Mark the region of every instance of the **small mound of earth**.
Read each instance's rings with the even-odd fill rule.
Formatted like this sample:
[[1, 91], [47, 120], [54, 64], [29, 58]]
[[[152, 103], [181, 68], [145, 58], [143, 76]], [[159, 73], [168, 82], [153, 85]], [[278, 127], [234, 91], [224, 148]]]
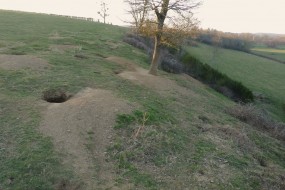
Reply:
[[132, 71], [136, 71], [137, 66], [131, 61], [127, 59], [120, 57], [115, 56], [111, 56], [111, 57], [106, 58], [106, 60], [116, 63], [124, 67], [126, 67], [127, 70]]
[[50, 65], [47, 61], [37, 57], [29, 55], [0, 55], [0, 67], [1, 69], [10, 70], [30, 69], [35, 70], [42, 70], [46, 69], [50, 67]]
[[63, 154], [65, 164], [73, 167], [76, 174], [87, 185], [84, 189], [88, 190], [99, 189], [116, 189], [115, 183], [116, 175], [112, 163], [106, 161], [105, 153], [112, 140], [113, 132], [113, 127], [115, 124], [117, 114], [128, 113], [132, 112], [132, 106], [127, 102], [114, 96], [111, 91], [96, 89], [86, 88], [68, 101], [60, 104], [49, 104], [45, 114], [44, 119], [40, 127], [42, 133], [52, 138], [57, 151]]
[[132, 82], [152, 89], [156, 91], [162, 95], [169, 96], [169, 94], [180, 95], [192, 96], [196, 96], [192, 91], [188, 89], [178, 85], [177, 84], [176, 82], [165, 77], [159, 76], [155, 76], [148, 73], [149, 71], [136, 65], [136, 64], [131, 61], [124, 58], [118, 57], [108, 57], [107, 60], [111, 61], [120, 65], [124, 66], [128, 69], [127, 70], [122, 72], [117, 73], [118, 75], [119, 76], [125, 79], [132, 81]]
[[121, 46], [121, 44], [109, 41], [105, 43], [106, 45], [110, 47], [110, 49], [114, 50], [115, 49], [116, 49]]
[[50, 45], [49, 49], [54, 52], [63, 53], [65, 53], [67, 51], [74, 51], [78, 49], [80, 49], [80, 48], [79, 46], [71, 45]]
[[137, 66], [136, 71], [125, 71], [119, 74], [120, 77], [130, 80], [135, 83], [139, 84], [152, 89], [160, 93], [167, 95], [169, 95], [169, 92], [184, 94], [189, 95], [190, 91], [185, 88], [178, 85], [173, 81], [167, 78], [159, 76], [155, 76], [148, 73], [149, 71], [145, 69], [138, 67]]

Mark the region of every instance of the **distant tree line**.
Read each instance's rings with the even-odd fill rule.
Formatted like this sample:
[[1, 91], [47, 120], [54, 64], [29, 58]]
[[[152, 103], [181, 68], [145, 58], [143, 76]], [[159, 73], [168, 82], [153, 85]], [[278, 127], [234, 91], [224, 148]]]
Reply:
[[262, 45], [264, 45], [270, 48], [278, 48], [280, 46], [285, 46], [285, 34], [281, 35], [282, 34], [255, 34], [254, 42], [257, 44]]
[[226, 33], [212, 29], [208, 29], [206, 30], [200, 29], [197, 35], [196, 40], [203, 43], [224, 48], [237, 50], [240, 51], [249, 52], [253, 44], [254, 36], [253, 34], [245, 33], [240, 34], [230, 33]]
[[250, 49], [254, 46], [259, 45], [266, 46], [270, 48], [277, 48], [280, 46], [285, 46], [285, 35], [277, 34], [272, 34], [260, 33], [256, 34], [248, 33], [235, 33], [223, 32], [213, 29], [199, 29], [195, 39], [200, 42], [210, 45], [224, 48], [237, 50], [239, 51], [250, 52]]

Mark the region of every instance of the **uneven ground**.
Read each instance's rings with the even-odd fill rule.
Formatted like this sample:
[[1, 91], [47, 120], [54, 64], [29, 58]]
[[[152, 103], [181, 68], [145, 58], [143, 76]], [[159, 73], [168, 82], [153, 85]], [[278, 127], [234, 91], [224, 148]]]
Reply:
[[[0, 11], [0, 140], [0, 190], [35, 189], [74, 190], [97, 189], [284, 189], [285, 169], [285, 144], [267, 132], [240, 121], [227, 114], [225, 110], [236, 104], [194, 79], [186, 75], [176, 75], [160, 72], [158, 77], [147, 74], [148, 58], [144, 53], [122, 42], [122, 38], [127, 29], [119, 27], [53, 16]], [[42, 100], [43, 92], [48, 89], [60, 89], [73, 96], [64, 103], [48, 103]], [[255, 89], [262, 90], [261, 86], [255, 85]]]

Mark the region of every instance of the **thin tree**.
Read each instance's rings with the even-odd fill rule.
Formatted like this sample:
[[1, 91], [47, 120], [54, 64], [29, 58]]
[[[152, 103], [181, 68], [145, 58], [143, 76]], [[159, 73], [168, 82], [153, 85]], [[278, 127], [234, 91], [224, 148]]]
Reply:
[[103, 18], [104, 24], [106, 23], [106, 17], [107, 17], [110, 15], [106, 12], [108, 12], [109, 8], [108, 8], [106, 3], [105, 2], [101, 2], [100, 7], [101, 5], [101, 13], [100, 11], [96, 12]]
[[[154, 49], [152, 58], [151, 65], [149, 72], [150, 74], [157, 75], [157, 71], [159, 62], [160, 53], [162, 45], [163, 35], [165, 32], [165, 20], [167, 19], [170, 21], [168, 22], [169, 26], [168, 29], [172, 26], [172, 28], [177, 28], [178, 25], [177, 22], [186, 21], [183, 23], [188, 23], [189, 28], [193, 26], [198, 22], [193, 22], [192, 18], [193, 15], [192, 10], [196, 8], [200, 5], [200, 2], [196, 0], [147, 0], [149, 1], [138, 0], [138, 2], [141, 2], [138, 9], [133, 9], [136, 15], [147, 15], [142, 13], [140, 11], [145, 10], [146, 13], [151, 15], [147, 20], [144, 16], [141, 25], [150, 25], [151, 30], [155, 24], [155, 31], [146, 31], [153, 35], [155, 40]], [[155, 19], [153, 24], [149, 24], [149, 20], [150, 21], [154, 20], [151, 17], [152, 15]], [[133, 0], [128, 0], [128, 2], [136, 2]], [[175, 36], [175, 33], [172, 32], [172, 36]], [[144, 29], [149, 30], [145, 26]], [[130, 5], [136, 5], [135, 3]], [[174, 31], [179, 31], [177, 30], [171, 30]], [[168, 12], [173, 12], [169, 14]], [[143, 6], [143, 9], [140, 7]], [[140, 12], [139, 14], [136, 12]]]

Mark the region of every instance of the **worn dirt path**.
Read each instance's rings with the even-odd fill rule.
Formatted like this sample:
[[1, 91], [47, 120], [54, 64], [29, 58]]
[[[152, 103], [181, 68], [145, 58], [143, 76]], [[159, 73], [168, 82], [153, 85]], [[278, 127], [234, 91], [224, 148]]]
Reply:
[[75, 172], [86, 185], [83, 189], [85, 190], [104, 189], [116, 189], [115, 183], [116, 175], [114, 171], [114, 166], [110, 163], [106, 161], [106, 148], [110, 145], [113, 133], [113, 127], [115, 123], [117, 114], [131, 112], [132, 107], [129, 103], [118, 98], [113, 95], [112, 92], [106, 90], [86, 88], [68, 101], [60, 104], [50, 104], [47, 109], [45, 115], [44, 120], [41, 125], [40, 129], [43, 134], [52, 138], [56, 149], [58, 151], [63, 155], [65, 164], [73, 166]]

